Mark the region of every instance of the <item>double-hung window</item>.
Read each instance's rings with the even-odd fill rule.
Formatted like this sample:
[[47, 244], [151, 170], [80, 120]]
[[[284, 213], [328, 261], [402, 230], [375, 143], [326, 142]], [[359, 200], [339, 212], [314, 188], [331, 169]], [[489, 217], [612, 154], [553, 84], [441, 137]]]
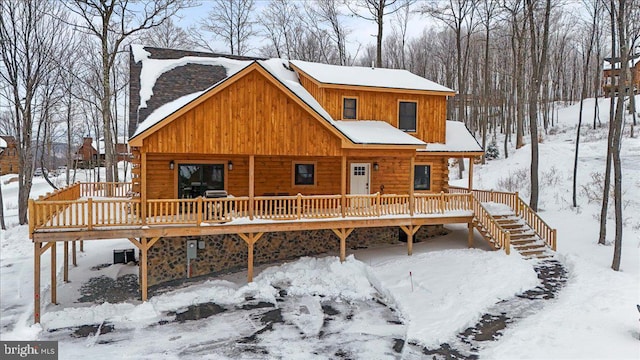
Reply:
[[349, 98], [345, 97], [344, 99], [343, 97], [343, 119], [348, 120], [353, 120], [357, 119], [357, 99], [355, 98]]
[[399, 109], [398, 128], [403, 131], [408, 132], [416, 132], [417, 126], [417, 103], [408, 101], [399, 101]]

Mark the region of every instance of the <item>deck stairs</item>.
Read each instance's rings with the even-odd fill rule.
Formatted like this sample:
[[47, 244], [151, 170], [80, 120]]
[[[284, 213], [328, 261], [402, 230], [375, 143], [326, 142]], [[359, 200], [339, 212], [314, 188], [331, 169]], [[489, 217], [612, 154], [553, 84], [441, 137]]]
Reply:
[[[517, 250], [521, 255], [527, 259], [543, 259], [552, 257], [554, 253], [547, 245], [544, 240], [539, 237], [532, 228], [528, 225], [524, 219], [516, 215], [514, 211], [510, 213], [503, 213], [499, 215], [493, 215], [493, 217], [502, 228], [510, 232], [511, 240], [511, 248]], [[474, 225], [483, 238], [492, 246], [497, 249], [501, 248], [495, 241], [487, 229], [480, 223], [476, 221]]]

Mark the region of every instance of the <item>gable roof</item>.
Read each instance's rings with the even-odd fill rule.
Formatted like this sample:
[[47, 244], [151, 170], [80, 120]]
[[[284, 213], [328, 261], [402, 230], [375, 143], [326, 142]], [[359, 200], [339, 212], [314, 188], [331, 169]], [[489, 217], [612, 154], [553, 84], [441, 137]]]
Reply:
[[[297, 74], [288, 68], [286, 60], [278, 59], [270, 59], [268, 60], [261, 60], [243, 61], [243, 63], [231, 70], [227, 77], [204, 90], [183, 96], [158, 108], [139, 124], [134, 134], [130, 139], [130, 143], [135, 144], [137, 138], [144, 139], [143, 134], [152, 132], [154, 127], [160, 126], [164, 121], [178, 117], [182, 113], [198, 105], [223, 84], [230, 84], [244, 76], [252, 66], [261, 69], [275, 81], [281, 84], [288, 91], [288, 95], [298, 98], [307, 108], [310, 113], [314, 114], [336, 133], [355, 144], [376, 145], [396, 145], [417, 147], [426, 143], [390, 126], [386, 127], [385, 132], [394, 134], [383, 138], [373, 132], [368, 132], [356, 135], [353, 130], [353, 125], [339, 125], [309, 92], [299, 83]], [[211, 65], [216, 65], [215, 58], [207, 60]], [[228, 58], [219, 60], [226, 62]]]
[[324, 64], [295, 60], [289, 61], [293, 66], [318, 82], [325, 84], [355, 86], [373, 87], [387, 89], [396, 89], [426, 91], [444, 93], [454, 95], [456, 91], [402, 69], [393, 69], [351, 66], [347, 67], [343, 66]]

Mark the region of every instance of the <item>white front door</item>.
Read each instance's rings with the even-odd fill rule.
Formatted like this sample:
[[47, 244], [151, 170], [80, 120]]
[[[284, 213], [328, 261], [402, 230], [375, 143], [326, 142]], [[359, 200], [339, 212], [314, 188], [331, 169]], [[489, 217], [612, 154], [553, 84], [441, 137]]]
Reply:
[[370, 194], [369, 186], [370, 182], [370, 163], [351, 163], [350, 170], [350, 194]]

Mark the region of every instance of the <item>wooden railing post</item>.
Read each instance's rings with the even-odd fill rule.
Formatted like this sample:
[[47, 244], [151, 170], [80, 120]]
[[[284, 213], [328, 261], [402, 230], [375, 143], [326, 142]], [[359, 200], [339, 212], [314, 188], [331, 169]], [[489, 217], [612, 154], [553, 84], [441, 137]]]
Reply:
[[507, 255], [510, 255], [510, 246], [511, 236], [509, 231], [506, 231], [505, 240], [505, 251]]
[[200, 226], [203, 221], [203, 199], [200, 195], [197, 199], [197, 203], [196, 216], [197, 226]]
[[445, 208], [444, 204], [445, 200], [444, 197], [444, 193], [445, 192], [441, 191], [440, 202], [439, 206], [440, 208], [440, 212], [443, 213], [445, 212]]
[[346, 196], [347, 195], [343, 194], [341, 196], [341, 217], [344, 218], [345, 218], [346, 214], [345, 207], [346, 209]]
[[514, 202], [514, 208], [516, 216], [519, 216], [521, 211], [520, 212], [519, 197], [519, 192], [516, 191], [515, 193]]
[[87, 218], [88, 216], [87, 222], [88, 230], [92, 230], [93, 228], [93, 199], [90, 197], [87, 202]]
[[551, 246], [553, 251], [556, 251], [557, 243], [557, 229], [552, 229], [552, 242]]
[[29, 199], [28, 202], [28, 209], [29, 219], [28, 217], [29, 225], [29, 233], [32, 238], [33, 238], [33, 234], [35, 229], [36, 222], [36, 218], [35, 213], [36, 215], [35, 203], [33, 199]]
[[379, 218], [381, 215], [381, 197], [380, 192], [377, 192], [376, 195], [376, 214]]
[[302, 194], [300, 193], [297, 194], [296, 203], [296, 217], [299, 221], [301, 219], [302, 209]]

